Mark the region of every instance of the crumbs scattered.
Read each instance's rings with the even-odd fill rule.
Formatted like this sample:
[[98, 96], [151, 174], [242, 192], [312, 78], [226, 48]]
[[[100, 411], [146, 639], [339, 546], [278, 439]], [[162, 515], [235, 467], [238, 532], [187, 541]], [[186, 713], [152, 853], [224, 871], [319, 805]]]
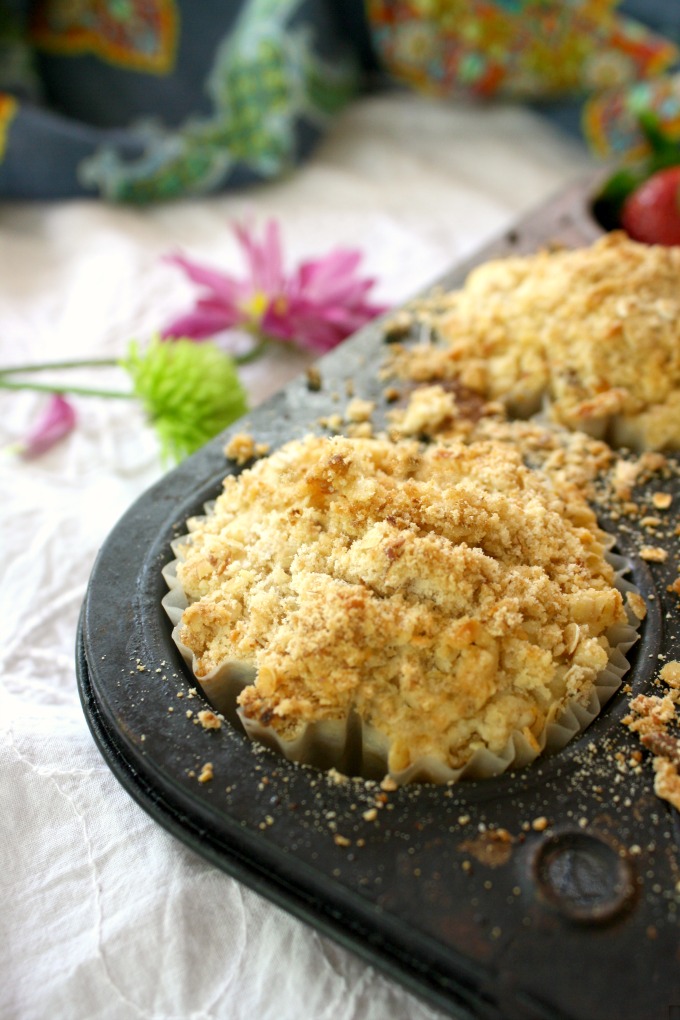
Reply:
[[221, 720], [214, 712], [207, 710], [202, 710], [197, 713], [197, 717], [200, 724], [204, 729], [211, 730], [220, 729], [222, 724]]
[[653, 754], [654, 789], [657, 796], [666, 801], [680, 811], [680, 733], [677, 706], [680, 702], [680, 662], [673, 660], [666, 663], [658, 673], [659, 680], [666, 685], [667, 693], [660, 695], [639, 695], [631, 700], [629, 714], [624, 717], [623, 722], [633, 732], [638, 733], [641, 743]]
[[486, 830], [476, 837], [465, 840], [458, 845], [458, 850], [473, 857], [480, 863], [491, 868], [499, 867], [507, 863], [511, 856], [514, 843], [516, 839], [509, 831], [504, 828]]
[[652, 494], [651, 500], [654, 506], [658, 510], [665, 510], [670, 508], [672, 502], [672, 498], [671, 494], [664, 492], [656, 492]]
[[322, 417], [318, 419], [318, 424], [323, 428], [333, 432], [341, 432], [344, 422], [342, 417], [339, 413], [335, 413], [328, 416]]
[[628, 591], [626, 594], [626, 602], [629, 607], [636, 618], [641, 621], [644, 620], [647, 614], [647, 607], [643, 598], [638, 592], [632, 591]]
[[322, 388], [323, 385], [321, 372], [317, 366], [311, 365], [306, 370], [307, 387], [310, 392], [319, 392]]
[[345, 410], [346, 419], [350, 422], [356, 423], [369, 421], [375, 409], [375, 403], [371, 401], [359, 398], [355, 398], [349, 402]]
[[383, 334], [384, 340], [388, 343], [392, 343], [406, 339], [416, 322], [414, 314], [410, 311], [406, 310], [401, 310], [389, 318], [383, 326]]
[[252, 435], [248, 433], [236, 433], [224, 447], [224, 453], [227, 458], [233, 461], [240, 466], [255, 458], [264, 456], [268, 453], [270, 448], [268, 444], [262, 443], [257, 443]]
[[668, 557], [668, 552], [663, 548], [656, 546], [645, 545], [640, 548], [639, 554], [641, 559], [650, 562], [664, 563]]
[[346, 785], [349, 781], [348, 777], [335, 768], [333, 767], [327, 771], [327, 775], [330, 780], [337, 785]]
[[659, 674], [660, 679], [670, 687], [676, 689], [680, 689], [680, 662], [675, 660], [671, 660], [663, 666]]

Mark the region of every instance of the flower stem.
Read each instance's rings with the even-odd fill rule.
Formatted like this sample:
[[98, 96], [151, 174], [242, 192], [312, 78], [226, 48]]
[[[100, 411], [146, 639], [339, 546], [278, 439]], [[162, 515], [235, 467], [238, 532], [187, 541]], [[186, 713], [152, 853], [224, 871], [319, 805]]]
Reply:
[[134, 399], [134, 394], [130, 392], [103, 390], [85, 387], [53, 385], [28, 382], [14, 382], [4, 378], [4, 374], [0, 373], [0, 389], [17, 390], [25, 390], [41, 392], [67, 394], [79, 396], [87, 396], [117, 399]]
[[17, 374], [29, 374], [35, 372], [40, 372], [46, 370], [57, 370], [88, 367], [115, 367], [119, 365], [118, 359], [91, 359], [56, 362], [49, 362], [23, 365], [4, 368], [0, 368], [0, 377]]
[[250, 350], [240, 355], [231, 355], [236, 365], [245, 365], [251, 363], [261, 356], [261, 355], [268, 346], [268, 341], [265, 339], [260, 339], [258, 343], [253, 346]]

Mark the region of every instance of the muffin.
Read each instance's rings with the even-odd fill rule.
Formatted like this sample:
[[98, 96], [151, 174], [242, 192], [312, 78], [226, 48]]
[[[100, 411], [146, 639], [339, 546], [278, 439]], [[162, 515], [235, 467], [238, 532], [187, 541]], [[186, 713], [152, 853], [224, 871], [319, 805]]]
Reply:
[[590, 721], [618, 685], [627, 664], [622, 654], [634, 640], [607, 540], [579, 489], [527, 467], [512, 446], [493, 442], [420, 444], [416, 441], [309, 436], [289, 443], [224, 484], [224, 489], [205, 517], [194, 519], [175, 548], [177, 560], [167, 573], [176, 623], [174, 637], [207, 695], [227, 710], [233, 702], [247, 733], [276, 747], [290, 758], [365, 775], [388, 772], [398, 781], [493, 775], [559, 746]]
[[611, 233], [587, 248], [544, 252], [489, 261], [472, 271], [461, 290], [434, 296], [414, 306], [415, 319], [428, 328], [435, 342], [395, 350], [389, 370], [395, 375], [424, 383], [454, 380], [487, 399], [501, 401], [511, 416], [526, 417], [545, 408], [551, 421], [636, 450], [677, 449], [680, 445], [680, 248], [637, 244], [622, 233]]

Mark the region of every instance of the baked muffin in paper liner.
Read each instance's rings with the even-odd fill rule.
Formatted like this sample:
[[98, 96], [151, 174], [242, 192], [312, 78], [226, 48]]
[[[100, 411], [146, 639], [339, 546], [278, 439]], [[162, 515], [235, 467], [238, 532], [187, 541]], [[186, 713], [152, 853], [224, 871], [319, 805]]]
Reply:
[[620, 684], [639, 620], [624, 604], [632, 585], [623, 578], [625, 563], [607, 549], [612, 545], [579, 492], [524, 466], [518, 453], [498, 443], [420, 445], [412, 441], [308, 437], [288, 444], [241, 475], [225, 480], [225, 490], [205, 516], [188, 521], [189, 532], [172, 545], [177, 558], [163, 570], [170, 590], [163, 603], [175, 626], [172, 636], [210, 703], [232, 721], [240, 720], [247, 734], [295, 761], [371, 778], [389, 773], [397, 783], [483, 778], [526, 765], [542, 753], [557, 751], [592, 721]]
[[438, 341], [406, 347], [394, 345], [389, 374], [418, 383], [457, 382], [486, 400], [499, 401], [511, 417], [526, 418], [544, 410], [552, 422], [638, 452], [680, 448], [680, 248], [635, 243], [622, 232], [612, 232], [585, 248], [540, 251], [529, 255], [512, 255], [485, 262], [471, 271], [462, 287], [416, 300], [412, 306], [413, 323]]

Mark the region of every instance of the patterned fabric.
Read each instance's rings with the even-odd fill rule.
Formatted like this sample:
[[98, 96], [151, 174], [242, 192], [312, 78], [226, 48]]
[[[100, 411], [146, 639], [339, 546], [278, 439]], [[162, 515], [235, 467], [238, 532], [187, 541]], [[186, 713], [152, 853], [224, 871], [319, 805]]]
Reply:
[[[523, 100], [547, 100], [581, 96], [584, 100], [580, 127], [591, 149], [603, 159], [615, 156], [633, 161], [643, 155], [647, 146], [638, 125], [637, 113], [644, 108], [656, 113], [669, 136], [680, 138], [680, 77], [662, 74], [679, 60], [678, 46], [638, 22], [617, 13], [615, 0], [575, 0], [555, 4], [540, 0], [366, 0], [380, 58], [395, 76], [415, 87], [435, 94], [486, 97], [497, 95]], [[649, 13], [649, 1], [640, 13]]]
[[614, 0], [585, 0], [569, 3], [534, 0], [366, 0], [380, 58], [393, 74], [413, 86], [446, 95], [457, 94], [484, 96], [500, 95], [524, 99], [542, 99], [575, 94], [648, 77], [668, 67], [677, 57], [676, 47], [635, 23], [613, 15]]
[[[64, 197], [87, 193], [118, 201], [143, 202], [209, 192], [281, 175], [301, 160], [321, 134], [330, 116], [355, 94], [359, 83], [357, 60], [347, 39], [338, 28], [330, 0], [95, 0], [45, 0], [22, 4], [0, 0], [0, 49], [16, 57], [29, 40], [43, 96], [41, 103], [19, 74], [6, 82], [0, 69], [0, 87], [19, 101], [0, 172], [0, 196]], [[42, 160], [27, 160], [28, 149], [42, 152]]]
[[173, 70], [174, 64], [177, 29], [177, 12], [174, 0], [120, 0], [112, 4], [101, 0], [92, 4], [82, 0], [49, 0], [36, 8], [31, 23], [31, 38], [36, 46], [48, 52], [63, 54], [91, 53], [104, 60], [121, 67], [153, 73], [166, 74]]
[[680, 140], [680, 75], [666, 75], [648, 82], [642, 82], [633, 87], [625, 89], [613, 89], [594, 97], [585, 104], [583, 116], [583, 132], [593, 151], [603, 159], [614, 157], [624, 158], [628, 162], [634, 162], [643, 158], [647, 151], [647, 144], [640, 130], [638, 116], [641, 111], [654, 111], [663, 127], [664, 133], [670, 138]]
[[8, 95], [0, 93], [0, 160], [3, 158], [7, 143], [7, 137], [9, 126], [17, 111], [17, 103], [15, 99]]
[[571, 113], [585, 105], [581, 129], [597, 153], [636, 156], [642, 144], [635, 117], [641, 103], [656, 110], [670, 131], [680, 135], [680, 80], [661, 76], [679, 57], [670, 40], [620, 13], [658, 14], [658, 26], [680, 40], [680, 6], [657, 0], [347, 0], [145, 0], [0, 0], [0, 197], [62, 198], [81, 194], [139, 203], [212, 192], [279, 176], [290, 171], [312, 148], [333, 116], [363, 86], [363, 72], [381, 70], [383, 76], [438, 95], [490, 97], [545, 103], [571, 100]]
[[172, 133], [151, 125], [135, 130], [143, 146], [142, 156], [132, 160], [122, 159], [113, 146], [104, 145], [81, 165], [81, 179], [110, 199], [140, 202], [216, 190], [227, 182], [236, 167], [246, 168], [253, 176], [265, 178], [278, 176], [295, 164], [297, 151], [296, 131], [300, 123], [319, 126], [353, 94], [356, 78], [351, 67], [327, 63], [313, 52], [307, 32], [302, 28], [286, 30], [286, 23], [299, 4], [298, 0], [253, 0], [244, 9], [232, 31], [218, 48], [205, 84], [212, 106], [209, 116], [189, 119]]

